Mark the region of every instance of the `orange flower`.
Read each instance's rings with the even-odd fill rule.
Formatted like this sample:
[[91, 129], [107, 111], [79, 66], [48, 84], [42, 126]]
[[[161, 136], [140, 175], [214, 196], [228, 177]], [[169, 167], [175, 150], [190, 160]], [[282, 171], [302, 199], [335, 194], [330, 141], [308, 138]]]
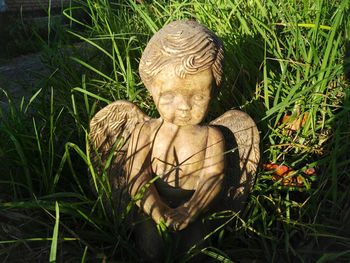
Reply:
[[[279, 185], [287, 186], [300, 187], [305, 187], [305, 185], [301, 176], [297, 174], [291, 175], [296, 172], [292, 169], [284, 165], [272, 164], [264, 164], [262, 165], [264, 169], [270, 171], [274, 171], [273, 175], [272, 173], [272, 178], [274, 181], [278, 181], [282, 180]], [[316, 171], [315, 168], [310, 168], [306, 170], [303, 172], [307, 175], [312, 176], [310, 175], [315, 175]]]
[[302, 117], [298, 114], [294, 120], [292, 120], [291, 115], [287, 115], [283, 116], [282, 121], [282, 123], [286, 123], [286, 124], [282, 130], [282, 133], [286, 132], [287, 135], [291, 135], [293, 131], [297, 131], [300, 128], [305, 126], [309, 114], [307, 111]]

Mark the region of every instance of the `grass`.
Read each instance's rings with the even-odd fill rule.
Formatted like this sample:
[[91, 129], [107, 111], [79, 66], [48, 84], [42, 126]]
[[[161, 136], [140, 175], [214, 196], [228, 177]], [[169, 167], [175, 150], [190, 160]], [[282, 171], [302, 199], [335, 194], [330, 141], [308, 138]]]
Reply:
[[[0, 220], [3, 226], [0, 232], [0, 257], [5, 262], [14, 262], [21, 251], [35, 261], [66, 262], [94, 262], [98, 261], [117, 262], [139, 262], [132, 232], [134, 225], [108, 212], [108, 205], [103, 200], [103, 195], [112, 196], [105, 178], [97, 178], [104, 188], [96, 198], [89, 187], [87, 171], [89, 164], [86, 133], [89, 121], [98, 110], [114, 100], [125, 99], [133, 101], [152, 117], [158, 116], [155, 107], [139, 78], [137, 69], [141, 54], [152, 34], [171, 21], [181, 19], [194, 19], [210, 28], [223, 39], [226, 50], [225, 81], [217, 100], [213, 102], [207, 117], [207, 122], [233, 107], [247, 112], [256, 120], [261, 136], [261, 163], [275, 163], [287, 165], [301, 175], [304, 170], [311, 167], [319, 167], [316, 177], [302, 176], [306, 188], [285, 187], [271, 179], [271, 173], [260, 168], [246, 208], [238, 216], [228, 213], [213, 215], [210, 220], [220, 217], [230, 222], [208, 237], [209, 245], [204, 248], [196, 248], [180, 259], [184, 261], [201, 253], [222, 262], [346, 262], [350, 260], [349, 198], [350, 194], [349, 145], [349, 98], [350, 38], [349, 5], [347, 1], [305, 0], [271, 1], [204, 0], [200, 1], [123, 1], [87, 0], [76, 2], [76, 6], [63, 11], [64, 15], [70, 19], [72, 27], [59, 29], [53, 38], [40, 38], [44, 48], [43, 60], [51, 71], [51, 76], [43, 76], [42, 87], [30, 98], [15, 102], [5, 90], [0, 91], [8, 96], [8, 108], [0, 110], [0, 161]], [[305, 115], [305, 124], [294, 131], [287, 132], [288, 124], [281, 121], [288, 114], [292, 122]], [[73, 42], [85, 43], [77, 46]]]

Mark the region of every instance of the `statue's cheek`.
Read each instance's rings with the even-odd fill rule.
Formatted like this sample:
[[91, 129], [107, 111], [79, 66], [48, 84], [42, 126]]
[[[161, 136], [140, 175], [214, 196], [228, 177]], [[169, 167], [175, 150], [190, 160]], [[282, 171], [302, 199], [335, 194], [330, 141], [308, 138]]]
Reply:
[[205, 117], [208, 107], [207, 108], [208, 104], [195, 104], [192, 109], [192, 113], [193, 117], [200, 118], [201, 118], [201, 119]]
[[165, 119], [169, 121], [173, 120], [175, 115], [174, 112], [174, 107], [170, 104], [164, 104], [162, 105], [158, 108], [159, 112], [159, 113], [163, 119]]

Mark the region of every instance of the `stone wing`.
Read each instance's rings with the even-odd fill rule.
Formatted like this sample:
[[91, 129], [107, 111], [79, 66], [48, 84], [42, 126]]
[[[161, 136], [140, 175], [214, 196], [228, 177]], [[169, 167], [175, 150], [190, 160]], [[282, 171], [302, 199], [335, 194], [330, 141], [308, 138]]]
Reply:
[[[109, 158], [112, 158], [108, 169], [106, 170], [110, 185], [113, 193], [124, 192], [125, 184], [125, 178], [124, 165], [126, 157], [129, 140], [131, 134], [137, 124], [145, 121], [151, 118], [145, 114], [134, 104], [128, 101], [118, 100], [101, 109], [90, 121], [89, 144], [90, 159], [94, 168], [94, 171], [100, 176], [102, 175], [106, 164]], [[97, 190], [97, 184], [95, 177], [91, 176], [91, 170], [90, 173], [91, 187]]]
[[248, 195], [253, 186], [260, 157], [259, 145], [260, 139], [256, 125], [252, 118], [247, 114], [238, 110], [231, 110], [209, 123], [220, 129], [225, 139], [226, 165], [226, 180], [224, 190], [225, 198], [230, 210], [231, 209], [237, 212], [241, 210], [244, 206]]

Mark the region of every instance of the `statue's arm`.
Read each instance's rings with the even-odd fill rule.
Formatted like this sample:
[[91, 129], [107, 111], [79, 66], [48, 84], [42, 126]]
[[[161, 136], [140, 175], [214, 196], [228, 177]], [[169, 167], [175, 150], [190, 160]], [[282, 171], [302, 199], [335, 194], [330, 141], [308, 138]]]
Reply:
[[177, 210], [184, 215], [187, 214], [187, 218], [181, 223], [178, 229], [180, 230], [185, 228], [189, 223], [194, 221], [202, 211], [206, 209], [209, 205], [218, 195], [222, 187], [224, 178], [224, 168], [225, 164], [224, 159], [224, 139], [220, 131], [213, 127], [209, 127], [208, 135], [208, 139], [206, 151], [204, 164], [194, 193], [190, 200], [175, 210]]
[[[151, 168], [151, 148], [150, 131], [142, 124], [138, 124], [135, 129], [130, 139], [127, 156], [126, 166], [127, 174], [127, 180], [128, 190], [132, 198], [135, 198], [138, 193], [141, 193], [143, 187], [153, 179]], [[150, 184], [141, 197], [136, 203], [145, 213], [151, 216], [154, 221], [158, 224], [164, 219], [164, 215], [168, 208], [164, 202], [162, 201], [154, 184]]]

